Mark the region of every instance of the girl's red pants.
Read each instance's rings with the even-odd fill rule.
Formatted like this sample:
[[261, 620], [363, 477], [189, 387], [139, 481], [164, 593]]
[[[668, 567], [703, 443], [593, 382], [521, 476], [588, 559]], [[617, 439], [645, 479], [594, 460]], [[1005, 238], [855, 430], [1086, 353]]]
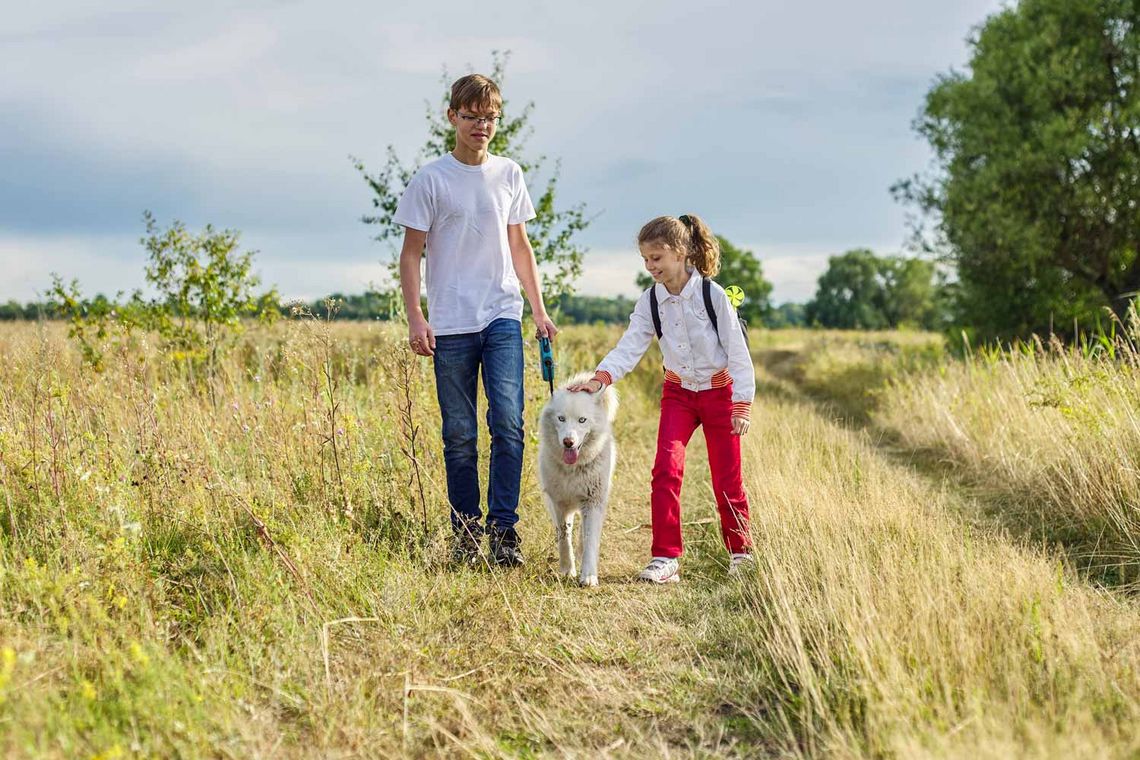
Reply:
[[722, 536], [729, 551], [733, 553], [750, 552], [751, 544], [748, 530], [749, 504], [742, 485], [741, 466], [741, 437], [732, 433], [732, 386], [699, 391], [687, 390], [676, 382], [666, 381], [663, 385], [657, 451], [653, 469], [651, 502], [653, 539], [652, 557], [678, 557], [682, 554], [681, 505], [680, 499], [687, 443], [698, 426], [704, 428], [713, 488], [719, 513]]

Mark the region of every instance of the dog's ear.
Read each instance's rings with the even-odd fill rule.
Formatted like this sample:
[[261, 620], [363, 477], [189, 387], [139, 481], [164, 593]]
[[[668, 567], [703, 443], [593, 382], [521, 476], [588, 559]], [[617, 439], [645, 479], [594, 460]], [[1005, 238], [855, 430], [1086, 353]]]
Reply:
[[615, 419], [619, 403], [617, 390], [611, 385], [607, 385], [603, 390], [594, 395], [596, 404], [602, 408], [608, 421], [612, 423]]

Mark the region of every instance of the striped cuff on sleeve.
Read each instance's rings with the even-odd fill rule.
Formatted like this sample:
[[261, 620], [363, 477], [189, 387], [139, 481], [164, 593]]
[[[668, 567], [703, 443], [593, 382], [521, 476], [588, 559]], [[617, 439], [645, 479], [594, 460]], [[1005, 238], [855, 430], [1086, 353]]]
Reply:
[[608, 386], [613, 384], [613, 380], [611, 375], [609, 372], [601, 370], [597, 370], [593, 378], [592, 379], [602, 383], [603, 387]]
[[747, 420], [750, 420], [751, 402], [745, 401], [740, 401], [738, 402], [733, 402], [731, 414], [735, 417], [742, 417]]

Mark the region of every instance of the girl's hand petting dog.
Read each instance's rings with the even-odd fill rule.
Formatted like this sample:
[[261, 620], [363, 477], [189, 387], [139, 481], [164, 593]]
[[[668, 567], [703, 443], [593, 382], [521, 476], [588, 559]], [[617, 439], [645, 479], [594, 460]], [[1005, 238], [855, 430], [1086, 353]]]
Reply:
[[733, 415], [731, 419], [733, 432], [734, 435], [741, 436], [747, 434], [750, 426], [750, 422], [748, 418], [741, 416]]
[[583, 391], [591, 393], [599, 392], [604, 389], [604, 385], [600, 380], [592, 379], [584, 383], [580, 383], [568, 386], [567, 389], [572, 392], [579, 392]]

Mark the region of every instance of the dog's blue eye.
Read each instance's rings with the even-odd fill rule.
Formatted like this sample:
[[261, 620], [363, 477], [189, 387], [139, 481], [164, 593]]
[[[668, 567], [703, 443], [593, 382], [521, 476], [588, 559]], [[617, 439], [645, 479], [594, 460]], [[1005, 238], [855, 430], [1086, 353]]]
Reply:
[[558, 421], [563, 422], [565, 422], [565, 418], [563, 415], [559, 415], [558, 417]]
[[586, 422], [586, 418], [584, 417], [580, 417], [578, 420], [579, 423], [584, 423]]

